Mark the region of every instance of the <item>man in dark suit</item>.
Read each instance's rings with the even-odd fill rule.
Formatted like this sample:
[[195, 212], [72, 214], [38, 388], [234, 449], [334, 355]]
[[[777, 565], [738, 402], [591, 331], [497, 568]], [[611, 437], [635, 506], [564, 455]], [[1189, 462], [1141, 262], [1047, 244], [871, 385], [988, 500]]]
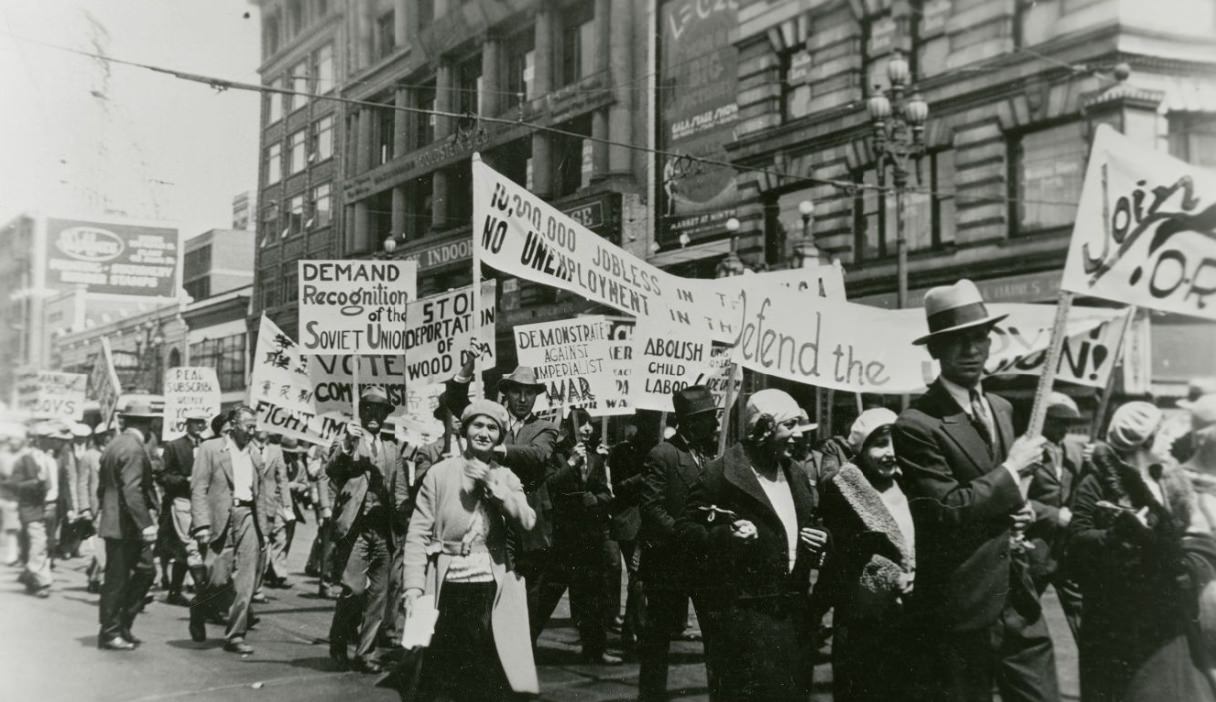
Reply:
[[[666, 700], [667, 671], [671, 636], [683, 627], [694, 585], [697, 581], [696, 564], [688, 559], [675, 538], [675, 522], [683, 515], [690, 490], [702, 477], [705, 465], [712, 459], [718, 427], [718, 408], [710, 391], [705, 386], [690, 386], [672, 394], [678, 429], [672, 437], [654, 447], [645, 458], [639, 495], [641, 526], [639, 534], [642, 549], [640, 574], [646, 603], [644, 622], [638, 641], [640, 700]], [[695, 596], [693, 601], [702, 627], [706, 625], [704, 607]]]
[[[338, 566], [342, 568], [340, 596], [336, 605], [329, 636], [329, 655], [340, 664], [365, 673], [380, 673], [383, 667], [374, 657], [377, 635], [392, 603], [387, 598], [393, 555], [403, 540], [408, 521], [409, 489], [405, 464], [396, 444], [380, 439], [380, 430], [393, 408], [381, 387], [369, 386], [361, 392], [359, 406], [360, 425], [349, 424], [345, 435], [330, 447], [326, 472], [337, 490], [333, 520]], [[354, 660], [348, 658], [347, 641], [357, 632], [356, 650]]]
[[[616, 543], [624, 562], [627, 575], [625, 614], [621, 629], [622, 644], [627, 649], [634, 647], [642, 629], [643, 592], [640, 574], [641, 552], [638, 536], [641, 528], [640, 497], [643, 475], [643, 465], [647, 454], [656, 443], [654, 427], [647, 422], [638, 421], [633, 427], [633, 434], [611, 448], [608, 455], [608, 465], [613, 489], [612, 518], [610, 536]], [[616, 603], [612, 613], [619, 611], [619, 570], [610, 571], [608, 586], [610, 590], [609, 603]]]
[[1046, 441], [1041, 459], [1035, 465], [1027, 497], [1034, 510], [1034, 521], [1025, 533], [1034, 548], [1028, 552], [1031, 576], [1040, 597], [1049, 584], [1054, 587], [1075, 640], [1079, 628], [1082, 609], [1080, 587], [1060, 567], [1064, 562], [1074, 489], [1079, 484], [1083, 466], [1084, 438], [1068, 435], [1068, 428], [1082, 420], [1075, 402], [1067, 395], [1054, 391], [1049, 397], [1043, 432]]
[[676, 525], [677, 543], [706, 565], [695, 588], [705, 604], [709, 626], [704, 628], [709, 666], [715, 672], [710, 683], [711, 699], [765, 702], [772, 700], [806, 701], [810, 696], [815, 637], [807, 630], [810, 614], [810, 576], [827, 546], [828, 534], [815, 526], [815, 493], [791, 455], [803, 433], [812, 427], [793, 398], [782, 390], [764, 389], [748, 398], [744, 420], [744, 438], [707, 466], [701, 480], [692, 487], [685, 510]]
[[196, 455], [191, 477], [192, 534], [198, 543], [208, 572], [207, 585], [192, 601], [189, 629], [192, 640], [201, 642], [206, 639], [205, 619], [219, 612], [227, 612], [225, 651], [241, 654], [253, 653], [253, 649], [245, 642], [253, 594], [261, 565], [260, 553], [270, 533], [270, 521], [279, 505], [273, 474], [257, 453], [251, 451], [251, 439], [257, 427], [256, 413], [249, 406], [239, 406], [228, 414], [227, 435], [204, 442]]
[[928, 699], [990, 702], [994, 680], [1004, 700], [1056, 700], [1058, 693], [1051, 643], [1022, 552], [1010, 552], [1014, 528], [1024, 529], [1032, 519], [1026, 497], [1031, 472], [1042, 452], [1043, 438], [1021, 437], [1014, 441], [1011, 406], [1003, 398], [984, 393], [980, 381], [989, 353], [989, 331], [1003, 316], [989, 316], [977, 287], [969, 280], [933, 289], [924, 296], [930, 333], [918, 339], [941, 364], [940, 378], [899, 417], [892, 436], [917, 534], [916, 587], [909, 601], [909, 615], [917, 618], [915, 649], [926, 657], [915, 665]]
[[100, 460], [99, 485], [100, 513], [99, 534], [105, 541], [106, 563], [99, 607], [100, 632], [97, 645], [104, 650], [132, 650], [139, 642], [131, 630], [135, 617], [154, 578], [153, 546], [157, 538], [156, 501], [151, 458], [146, 447], [154, 422], [159, 416], [147, 401], [132, 400], [117, 413], [124, 429], [107, 447]]
[[209, 419], [205, 410], [193, 409], [186, 413], [185, 434], [164, 445], [164, 468], [160, 476], [164, 496], [162, 506], [160, 539], [165, 546], [164, 550], [173, 562], [166, 603], [189, 607], [189, 600], [182, 595], [184, 577], [188, 567], [197, 588], [206, 582], [206, 573], [197, 543], [191, 535], [190, 481], [195, 457]]

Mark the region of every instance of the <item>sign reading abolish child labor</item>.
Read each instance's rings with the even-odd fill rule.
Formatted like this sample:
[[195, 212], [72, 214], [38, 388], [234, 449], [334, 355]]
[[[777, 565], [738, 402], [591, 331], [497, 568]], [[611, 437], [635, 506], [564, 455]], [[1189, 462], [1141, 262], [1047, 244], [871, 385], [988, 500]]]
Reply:
[[165, 374], [164, 387], [165, 404], [162, 431], [162, 440], [169, 441], [184, 435], [186, 430], [186, 413], [192, 410], [202, 410], [209, 419], [219, 414], [222, 406], [221, 393], [217, 374], [214, 368], [200, 367], [178, 367], [169, 369]]
[[35, 419], [58, 419], [79, 421], [83, 414], [88, 376], [83, 374], [28, 370], [18, 372], [16, 379], [17, 397], [17, 410]]
[[1211, 171], [1191, 165], [1125, 137], [1107, 125], [1099, 125], [1094, 141], [1063, 276], [1062, 288], [1075, 293], [1115, 300], [1151, 309], [1216, 319], [1216, 222], [1216, 175]]
[[299, 322], [302, 352], [309, 354], [346, 354], [369, 355], [401, 354], [406, 352], [406, 304], [415, 298], [417, 261], [299, 260]]
[[545, 385], [549, 408], [565, 408], [609, 401], [618, 402], [624, 399], [618, 392], [609, 359], [608, 321], [602, 316], [587, 316], [572, 319], [518, 326], [514, 330], [519, 365], [534, 367], [538, 381]]
[[110, 346], [107, 338], [103, 337], [99, 339], [99, 350], [94, 359], [94, 363], [88, 378], [88, 388], [89, 396], [94, 398], [99, 404], [101, 420], [100, 426], [104, 428], [108, 427], [116, 407], [121, 390], [121, 386], [115, 370]]
[[[408, 383], [431, 382], [433, 378], [448, 379], [465, 363], [473, 338], [473, 302], [472, 285], [421, 299], [408, 305], [406, 315], [406, 371]], [[478, 340], [483, 365], [489, 368], [495, 366], [495, 305], [496, 280], [482, 282], [481, 293], [482, 306]]]

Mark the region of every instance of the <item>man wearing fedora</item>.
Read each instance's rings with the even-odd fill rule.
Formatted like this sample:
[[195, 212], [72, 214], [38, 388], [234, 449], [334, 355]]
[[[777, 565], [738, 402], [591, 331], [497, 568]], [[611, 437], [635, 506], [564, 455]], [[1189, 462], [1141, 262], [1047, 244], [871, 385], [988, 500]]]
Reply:
[[164, 445], [164, 467], [160, 479], [164, 495], [161, 518], [162, 557], [172, 558], [173, 562], [166, 603], [189, 607], [189, 600], [181, 595], [185, 574], [188, 568], [197, 589], [207, 581], [201, 553], [191, 533], [190, 481], [196, 455], [209, 419], [206, 410], [195, 408], [187, 411], [185, 417], [185, 434]]
[[[338, 663], [366, 673], [379, 673], [383, 667], [374, 657], [377, 635], [388, 613], [388, 594], [391, 564], [405, 534], [408, 522], [409, 488], [405, 463], [396, 444], [380, 437], [381, 430], [393, 407], [383, 389], [371, 385], [361, 392], [359, 406], [360, 424], [348, 424], [346, 433], [330, 447], [325, 473], [334, 481], [337, 494], [333, 512], [334, 536], [337, 547], [337, 567], [341, 569], [341, 592], [336, 605], [329, 635], [329, 655]], [[356, 637], [354, 659], [348, 658], [348, 639]]]
[[[677, 425], [675, 434], [652, 448], [644, 460], [639, 490], [641, 559], [639, 572], [645, 601], [645, 615], [637, 646], [640, 667], [639, 694], [641, 700], [667, 700], [667, 674], [671, 637], [682, 629], [687, 616], [689, 600], [699, 579], [695, 564], [686, 558], [675, 537], [675, 524], [684, 512], [690, 489], [699, 482], [715, 453], [719, 410], [712, 394], [705, 386], [695, 385], [674, 391], [672, 399]], [[705, 610], [699, 598], [692, 598], [700, 623], [705, 626]]]
[[11, 474], [6, 482], [7, 489], [15, 496], [20, 527], [20, 559], [25, 563], [18, 580], [27, 587], [27, 592], [41, 598], [48, 597], [54, 580], [47, 532], [48, 496], [57, 468], [44, 452], [45, 436], [54, 429], [43, 421], [29, 427], [30, 441], [17, 457]]
[[131, 651], [140, 641], [132, 634], [132, 625], [155, 576], [153, 549], [157, 537], [156, 498], [151, 457], [146, 446], [159, 415], [146, 400], [132, 399], [117, 413], [124, 429], [107, 446], [100, 459], [99, 492], [101, 516], [98, 530], [105, 543], [105, 571], [99, 606], [100, 629], [98, 647], [107, 650]]
[[206, 639], [206, 619], [221, 612], [227, 611], [225, 651], [248, 655], [254, 651], [245, 641], [250, 619], [250, 606], [261, 566], [261, 551], [270, 531], [270, 520], [279, 506], [273, 473], [251, 445], [257, 425], [256, 412], [248, 406], [240, 406], [229, 412], [226, 435], [203, 442], [196, 455], [191, 477], [192, 535], [198, 543], [207, 571], [206, 585], [191, 602], [189, 630], [192, 639], [198, 643]]
[[929, 333], [917, 339], [941, 365], [938, 379], [900, 415], [892, 435], [917, 533], [917, 584], [908, 604], [910, 617], [914, 617], [914, 649], [925, 657], [915, 666], [929, 699], [990, 702], [995, 681], [1003, 700], [1056, 700], [1058, 695], [1051, 641], [1022, 554], [1010, 549], [1013, 532], [1029, 525], [1031, 515], [1026, 497], [1030, 476], [1043, 451], [1043, 437], [1014, 437], [1011, 406], [1005, 399], [983, 392], [981, 381], [990, 346], [989, 332], [1005, 316], [989, 314], [976, 284], [964, 279], [953, 285], [931, 289], [924, 297]]

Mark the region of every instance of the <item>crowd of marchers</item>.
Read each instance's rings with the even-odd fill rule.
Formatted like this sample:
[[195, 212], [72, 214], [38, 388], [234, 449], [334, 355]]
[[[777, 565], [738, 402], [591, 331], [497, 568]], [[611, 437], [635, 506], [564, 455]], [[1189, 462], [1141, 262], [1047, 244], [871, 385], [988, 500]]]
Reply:
[[435, 412], [445, 431], [435, 443], [409, 447], [385, 431], [393, 406], [378, 386], [362, 389], [356, 420], [328, 447], [260, 433], [255, 412], [243, 406], [216, 417], [190, 415], [185, 436], [149, 450], [160, 416], [140, 400], [119, 407], [116, 433], [48, 422], [0, 427], [0, 549], [31, 594], [47, 598], [53, 590], [53, 562], [91, 551], [90, 588], [100, 593], [98, 647], [121, 652], [139, 647], [135, 623], [158, 579], [169, 604], [189, 607], [189, 635], [204, 642], [210, 625], [222, 627], [225, 651], [251, 655], [262, 589], [293, 587], [286, 566], [296, 524], [311, 515], [319, 527], [306, 566], [324, 597], [336, 599], [328, 640], [330, 656], [342, 667], [387, 677], [405, 700], [517, 700], [541, 693], [534, 656], [538, 636], [567, 592], [585, 663], [602, 666], [637, 660], [639, 699], [666, 700], [671, 640], [691, 637], [690, 604], [703, 641], [708, 694], [711, 700], [809, 700], [819, 649], [830, 640], [834, 700], [879, 700], [1052, 701], [1060, 698], [1051, 637], [1040, 601], [1053, 587], [1078, 650], [1082, 701], [1216, 700], [1216, 383], [1196, 382], [1182, 407], [1190, 420], [1185, 432], [1168, 432], [1163, 410], [1147, 399], [1116, 406], [1094, 441], [1079, 431], [1083, 417], [1068, 394], [1050, 393], [1042, 435], [1018, 435], [1010, 402], [982, 388], [994, 317], [970, 280], [925, 295], [926, 334], [918, 340], [939, 363], [940, 376], [900, 414], [879, 406], [860, 412], [847, 435], [813, 441], [816, 427], [789, 393], [768, 388], [742, 397], [737, 441], [719, 453], [720, 407], [708, 388], [693, 385], [673, 392], [674, 424], [662, 433], [640, 420], [622, 443], [606, 447], [591, 416], [579, 408], [556, 424], [533, 411], [544, 386], [526, 366], [502, 377], [493, 399], [469, 397], [473, 360], [447, 382]]

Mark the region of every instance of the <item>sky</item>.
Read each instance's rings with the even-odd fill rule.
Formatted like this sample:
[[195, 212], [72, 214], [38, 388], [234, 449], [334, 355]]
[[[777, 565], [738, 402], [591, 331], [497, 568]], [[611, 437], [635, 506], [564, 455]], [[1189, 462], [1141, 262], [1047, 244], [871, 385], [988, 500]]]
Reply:
[[259, 94], [233, 90], [220, 93], [208, 86], [141, 69], [113, 64], [43, 46], [39, 41], [117, 58], [250, 83], [259, 83], [256, 70], [260, 61], [258, 8], [247, 0], [20, 0], [0, 2], [0, 154], [0, 224], [23, 211], [76, 215], [120, 214], [175, 223], [186, 238], [213, 228], [230, 228], [232, 196], [255, 188], [258, 163]]

